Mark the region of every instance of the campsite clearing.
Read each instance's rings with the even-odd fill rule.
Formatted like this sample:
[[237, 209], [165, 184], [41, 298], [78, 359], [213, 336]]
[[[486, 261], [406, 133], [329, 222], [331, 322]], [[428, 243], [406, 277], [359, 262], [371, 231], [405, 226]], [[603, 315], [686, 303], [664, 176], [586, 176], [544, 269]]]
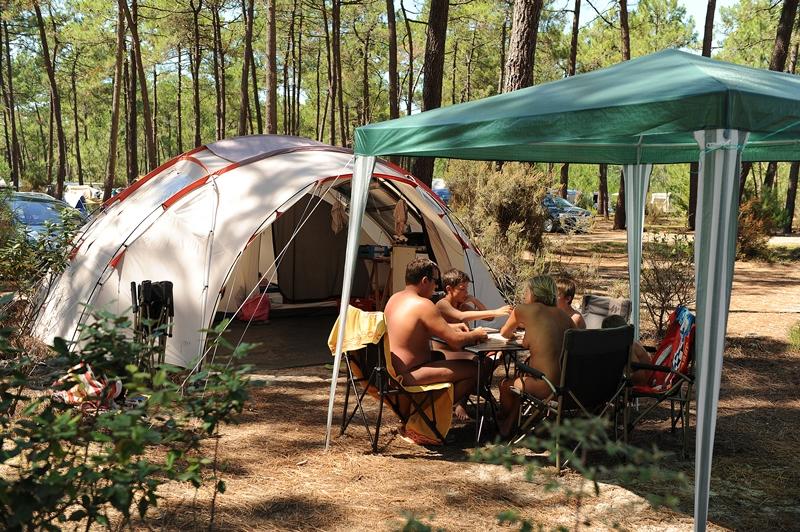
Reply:
[[[455, 426], [453, 444], [432, 450], [408, 444], [395, 435], [396, 420], [389, 413], [381, 436], [382, 453], [371, 455], [363, 427], [354, 422], [343, 437], [334, 438], [330, 453], [322, 449], [330, 371], [325, 365], [258, 372], [252, 398], [239, 425], [223, 427], [219, 450], [220, 469], [229, 489], [217, 498], [215, 525], [224, 530], [285, 529], [345, 530], [371, 528], [385, 530], [400, 529], [407, 511], [435, 529], [458, 530], [509, 529], [496, 523], [499, 512], [516, 509], [523, 517], [546, 528], [562, 525], [574, 528], [586, 519], [588, 529], [689, 530], [692, 525], [692, 493], [681, 493], [678, 511], [651, 508], [643, 497], [654, 489], [642, 486], [602, 484], [600, 497], [586, 497], [578, 515], [575, 503], [559, 492], [546, 492], [543, 481], [525, 482], [521, 466], [509, 471], [503, 467], [469, 462], [472, 425]], [[716, 435], [710, 513], [712, 529], [793, 529], [800, 515], [800, 476], [794, 432], [800, 421], [800, 352], [787, 344], [788, 328], [800, 319], [800, 276], [795, 263], [736, 262]], [[184, 529], [209, 520], [211, 493], [171, 484], [166, 501], [148, 524], [169, 529]], [[575, 237], [567, 237], [576, 263], [587, 259], [587, 251], [603, 248], [600, 278], [610, 280], [625, 275], [624, 232], [611, 232], [601, 223], [582, 246]], [[684, 472], [693, 480], [694, 431], [690, 433], [690, 459], [679, 459], [680, 437], [669, 433], [666, 410], [635, 432], [633, 442], [642, 446], [656, 445], [675, 454], [664, 466]], [[569, 472], [562, 481], [574, 489], [581, 485], [581, 477]], [[209, 452], [213, 452], [214, 442], [208, 441]], [[336, 413], [342, 409], [339, 395]]]

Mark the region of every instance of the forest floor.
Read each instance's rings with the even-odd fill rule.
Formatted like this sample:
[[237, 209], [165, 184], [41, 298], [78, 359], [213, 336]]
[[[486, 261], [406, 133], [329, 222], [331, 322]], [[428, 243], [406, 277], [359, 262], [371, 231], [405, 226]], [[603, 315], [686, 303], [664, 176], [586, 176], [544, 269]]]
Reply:
[[[525, 466], [507, 467], [470, 462], [473, 424], [455, 425], [452, 444], [436, 448], [418, 447], [397, 437], [397, 420], [390, 414], [385, 417], [380, 454], [371, 454], [364, 427], [355, 421], [343, 436], [335, 436], [327, 453], [323, 444], [330, 376], [329, 365], [266, 371], [255, 375], [252, 397], [238, 425], [222, 427], [218, 451], [219, 470], [228, 490], [216, 496], [214, 527], [223, 530], [308, 530], [401, 529], [410, 513], [435, 530], [514, 530], [498, 523], [497, 514], [509, 510], [546, 529], [562, 526], [574, 529], [687, 530], [692, 528], [693, 490], [673, 492], [680, 499], [676, 510], [655, 509], [645, 499], [649, 493], [671, 493], [673, 486], [624, 483], [609, 479], [600, 485], [600, 495], [588, 494], [579, 505], [562, 491], [547, 491], [545, 478], [525, 479]], [[728, 327], [713, 462], [709, 519], [712, 529], [796, 529], [800, 513], [800, 471], [795, 432], [800, 423], [800, 351], [788, 343], [788, 329], [800, 320], [800, 270], [793, 260], [766, 263], [737, 261]], [[552, 243], [576, 263], [597, 262], [598, 291], [609, 290], [618, 279], [627, 277], [623, 232], [611, 232], [600, 223], [589, 235], [550, 237]], [[148, 520], [149, 527], [172, 530], [205, 527], [211, 517], [212, 490], [172, 484], [163, 489], [166, 499]], [[670, 454], [662, 467], [685, 473], [693, 486], [695, 413], [693, 404], [688, 459], [680, 458], [681, 434], [669, 432], [668, 411], [660, 410], [633, 435], [632, 443], [645, 448], [654, 444]], [[580, 474], [568, 471], [560, 480], [565, 487], [575, 490], [586, 487]], [[342, 394], [337, 395], [336, 412], [341, 413]]]

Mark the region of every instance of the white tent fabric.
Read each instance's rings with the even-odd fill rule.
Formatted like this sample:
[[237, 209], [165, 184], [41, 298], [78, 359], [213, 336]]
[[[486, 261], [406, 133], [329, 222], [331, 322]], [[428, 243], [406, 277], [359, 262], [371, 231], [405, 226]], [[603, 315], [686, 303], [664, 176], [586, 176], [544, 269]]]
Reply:
[[[192, 368], [205, 352], [205, 332], [218, 311], [235, 312], [263, 279], [271, 280], [277, 275], [274, 262], [284, 256], [273, 240], [273, 223], [294, 206], [312, 209], [338, 201], [349, 202], [350, 189], [368, 198], [367, 214], [361, 219], [365, 204], [355, 207], [359, 214], [354, 249], [346, 252], [354, 257], [359, 243], [390, 244], [393, 226], [383, 227], [382, 205], [402, 197], [412, 211], [413, 228], [427, 232], [438, 244], [432, 255], [443, 267], [467, 270], [473, 262], [459, 232], [450, 227], [436, 209], [447, 212], [429, 190], [400, 168], [381, 160], [374, 164], [374, 177], [368, 172], [359, 186], [352, 186], [353, 152], [302, 138], [264, 135], [229, 139], [195, 149], [168, 162], [116, 195], [80, 234], [69, 265], [48, 294], [34, 325], [34, 335], [49, 343], [56, 337], [77, 341], [79, 326], [91, 319], [92, 311], [101, 309], [117, 314], [130, 313], [130, 283], [148, 280], [172, 280], [176, 312], [172, 336], [167, 343], [166, 362]], [[305, 267], [301, 257], [294, 257], [298, 271], [320, 269], [319, 261], [306, 261], [314, 266]], [[497, 292], [491, 279], [482, 279], [476, 290]], [[339, 298], [338, 280], [330, 297]]]
[[631, 319], [635, 329], [635, 339], [639, 340], [640, 322], [640, 286], [642, 255], [642, 242], [644, 222], [644, 210], [652, 165], [647, 164], [643, 165], [623, 165], [623, 173], [625, 181], [625, 207], [627, 215], [627, 240], [630, 295], [632, 303], [632, 310]]
[[738, 221], [738, 198], [741, 155], [748, 136], [746, 132], [718, 129], [694, 132], [701, 151], [698, 185], [697, 218], [694, 247], [697, 302], [697, 318], [695, 346], [697, 361], [697, 404], [695, 486], [695, 530], [706, 530], [714, 437], [726, 330], [733, 275]]

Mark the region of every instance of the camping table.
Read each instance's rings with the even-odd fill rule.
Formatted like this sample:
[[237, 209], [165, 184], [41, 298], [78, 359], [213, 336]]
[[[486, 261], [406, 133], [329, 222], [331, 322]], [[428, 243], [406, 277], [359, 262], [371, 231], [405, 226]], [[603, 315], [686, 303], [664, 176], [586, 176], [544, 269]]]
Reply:
[[[475, 447], [479, 445], [485, 416], [480, 407], [480, 401], [483, 393], [486, 393], [486, 399], [493, 411], [496, 411], [496, 402], [488, 386], [483, 386], [481, 375], [481, 371], [485, 357], [491, 352], [502, 352], [504, 357], [508, 354], [513, 354], [528, 349], [514, 339], [510, 340], [497, 333], [491, 333], [486, 341], [470, 346], [465, 346], [464, 350], [477, 355], [479, 360], [478, 367], [477, 383], [476, 406], [476, 420]], [[506, 365], [506, 370], [508, 373], [508, 365]]]

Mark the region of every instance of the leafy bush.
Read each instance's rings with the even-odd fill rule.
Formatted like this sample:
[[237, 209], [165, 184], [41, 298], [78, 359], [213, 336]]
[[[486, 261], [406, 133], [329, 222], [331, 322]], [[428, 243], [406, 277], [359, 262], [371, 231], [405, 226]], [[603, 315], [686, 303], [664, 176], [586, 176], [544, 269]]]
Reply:
[[668, 235], [656, 233], [651, 241], [644, 247], [641, 277], [641, 296], [657, 336], [661, 337], [667, 324], [666, 319], [677, 305], [690, 306], [694, 301], [695, 294], [694, 281], [694, 263], [693, 248], [686, 235]]
[[788, 337], [791, 347], [795, 349], [800, 349], [800, 322], [797, 322], [790, 328]]
[[72, 248], [72, 241], [82, 220], [76, 210], [64, 210], [60, 223], [46, 223], [45, 231], [36, 238], [31, 238], [20, 225], [11, 225], [11, 215], [8, 203], [0, 198], [0, 284], [3, 290], [15, 293], [16, 297], [2, 308], [5, 319], [21, 332], [26, 332], [30, 323], [43, 299], [57, 277], [67, 266], [69, 252]]
[[738, 222], [739, 227], [737, 237], [737, 257], [743, 259], [770, 259], [768, 244], [769, 239], [782, 225], [784, 214], [777, 197], [777, 190], [773, 191], [767, 190], [759, 197], [747, 197], [741, 205]]
[[492, 165], [467, 161], [449, 161], [447, 180], [452, 194], [451, 207], [472, 240], [481, 251], [498, 279], [502, 290], [509, 300], [513, 300], [519, 281], [542, 271], [545, 261], [540, 259], [543, 253], [543, 230], [546, 213], [542, 200], [548, 189], [550, 178], [538, 172], [530, 165], [519, 163], [505, 163], [500, 172], [495, 171]]
[[[122, 528], [135, 514], [141, 518], [159, 502], [158, 487], [169, 481], [188, 482], [198, 487], [206, 480], [213, 481], [215, 492], [224, 492], [224, 482], [217, 478], [215, 458], [202, 456], [202, 440], [217, 437], [219, 424], [233, 421], [248, 397], [246, 367], [231, 368], [209, 365], [183, 379], [183, 386], [176, 384], [179, 369], [163, 364], [150, 375], [129, 362], [140, 359], [148, 347], [132, 342], [127, 319], [98, 313], [94, 323], [81, 329], [81, 351], [71, 354], [65, 341], [57, 338], [54, 349], [56, 356], [48, 361], [44, 371], [8, 344], [9, 330], [0, 331], [0, 352], [7, 363], [0, 367], [0, 461], [6, 473], [0, 478], [0, 526], [4, 529], [36, 529], [55, 530], [69, 523], [89, 530], [93, 523], [110, 527], [114, 518]], [[75, 409], [54, 400], [50, 395], [36, 391], [70, 372], [70, 368], [81, 361], [89, 365], [97, 376], [121, 380], [128, 395], [140, 398], [126, 409]], [[67, 377], [55, 389], [69, 389], [75, 382]], [[238, 358], [250, 348], [243, 344], [232, 351]], [[204, 471], [211, 468], [210, 478]]]

